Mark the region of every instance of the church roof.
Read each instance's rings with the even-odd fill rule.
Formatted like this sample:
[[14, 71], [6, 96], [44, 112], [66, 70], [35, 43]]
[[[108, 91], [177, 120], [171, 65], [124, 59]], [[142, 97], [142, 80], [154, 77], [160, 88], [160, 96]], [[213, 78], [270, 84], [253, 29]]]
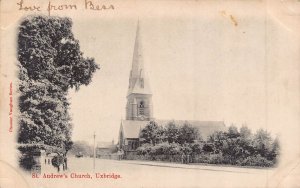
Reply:
[[139, 134], [141, 129], [142, 129], [146, 126], [149, 121], [144, 121], [128, 120], [122, 120], [121, 124], [121, 128], [123, 131], [124, 138], [139, 138]]
[[[192, 121], [184, 120], [160, 120], [158, 119], [154, 121], [158, 123], [158, 125], [166, 126], [168, 123], [173, 121], [177, 125], [182, 125], [186, 123], [190, 124], [191, 126], [196, 127], [199, 131], [201, 135], [201, 137], [205, 140], [213, 133], [216, 131], [226, 131], [227, 129], [224, 122], [222, 121], [196, 121], [190, 120]], [[146, 126], [149, 121], [145, 121], [127, 120], [122, 120], [121, 125], [122, 130], [123, 128], [123, 132], [124, 138], [139, 138], [139, 134], [141, 129], [142, 129]]]

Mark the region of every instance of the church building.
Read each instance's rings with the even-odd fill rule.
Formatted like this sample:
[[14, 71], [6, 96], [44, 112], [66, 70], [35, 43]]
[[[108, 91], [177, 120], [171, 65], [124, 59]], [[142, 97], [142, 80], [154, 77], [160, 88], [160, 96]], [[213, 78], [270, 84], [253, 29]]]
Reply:
[[216, 131], [222, 131], [227, 130], [223, 121], [198, 121], [176, 120], [162, 120], [154, 119], [153, 116], [152, 93], [148, 80], [145, 75], [144, 68], [143, 64], [144, 64], [142, 44], [140, 33], [140, 27], [138, 22], [137, 26], [135, 42], [133, 56], [132, 65], [129, 78], [129, 85], [127, 94], [126, 115], [126, 120], [121, 120], [121, 123], [119, 133], [119, 147], [125, 151], [133, 151], [137, 149], [140, 145], [140, 140], [139, 136], [140, 132], [151, 120], [155, 120], [159, 125], [166, 126], [170, 121], [174, 121], [178, 125], [182, 125], [186, 122], [195, 127], [198, 128], [201, 134], [202, 138], [206, 139], [209, 135]]

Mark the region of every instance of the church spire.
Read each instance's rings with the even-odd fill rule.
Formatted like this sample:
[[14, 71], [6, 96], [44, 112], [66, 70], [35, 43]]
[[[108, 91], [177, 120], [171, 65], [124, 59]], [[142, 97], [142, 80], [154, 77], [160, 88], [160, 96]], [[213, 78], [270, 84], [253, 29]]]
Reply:
[[143, 47], [141, 41], [140, 31], [140, 27], [139, 20], [137, 24], [137, 25], [135, 41], [133, 56], [132, 67], [132, 77], [138, 77], [139, 75], [139, 70], [140, 70], [144, 69], [143, 64]]
[[129, 86], [127, 95], [126, 114], [126, 120], [143, 120], [148, 121], [153, 119], [152, 100], [152, 95], [148, 81], [144, 72], [144, 64], [143, 66], [144, 60], [143, 51], [141, 37], [140, 24], [138, 20], [137, 26], [135, 40], [133, 56], [131, 72], [130, 71]]
[[129, 83], [128, 96], [132, 93], [148, 94], [152, 94], [151, 93], [148, 81], [145, 77], [144, 68], [144, 64], [143, 49], [140, 32], [140, 24], [139, 19], [137, 25], [136, 34], [134, 48], [132, 64], [131, 72], [130, 73]]

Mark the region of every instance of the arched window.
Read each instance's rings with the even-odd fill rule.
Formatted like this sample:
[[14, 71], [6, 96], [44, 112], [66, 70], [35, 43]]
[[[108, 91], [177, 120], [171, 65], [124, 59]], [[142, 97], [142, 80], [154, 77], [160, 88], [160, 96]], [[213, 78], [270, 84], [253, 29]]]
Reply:
[[144, 107], [144, 101], [141, 101], [139, 104], [139, 115], [144, 115], [144, 109], [145, 105]]

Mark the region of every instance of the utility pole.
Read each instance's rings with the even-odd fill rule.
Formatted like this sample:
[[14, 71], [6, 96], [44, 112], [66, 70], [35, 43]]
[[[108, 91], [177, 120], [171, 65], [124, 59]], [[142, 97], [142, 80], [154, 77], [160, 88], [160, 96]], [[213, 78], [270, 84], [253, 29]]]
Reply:
[[94, 140], [93, 151], [93, 168], [95, 172], [95, 160], [96, 154], [95, 141], [96, 136], [95, 131], [93, 136]]

